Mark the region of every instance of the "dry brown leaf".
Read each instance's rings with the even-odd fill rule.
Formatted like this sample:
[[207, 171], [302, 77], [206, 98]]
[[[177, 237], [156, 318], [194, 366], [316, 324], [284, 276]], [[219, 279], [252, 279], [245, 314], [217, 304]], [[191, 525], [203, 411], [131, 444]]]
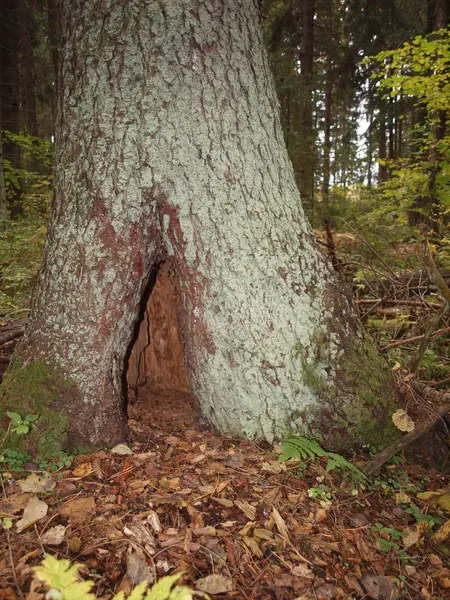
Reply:
[[41, 540], [44, 545], [57, 546], [64, 542], [65, 538], [66, 527], [61, 525], [57, 525], [49, 529], [42, 535]]
[[41, 493], [45, 493], [50, 491], [55, 488], [55, 483], [50, 473], [44, 472], [41, 476], [33, 472], [25, 479], [17, 482], [23, 493], [24, 492], [29, 492], [37, 494]]
[[255, 519], [256, 513], [256, 508], [248, 503], [247, 501], [235, 500], [235, 504], [246, 516], [251, 521]]
[[212, 501], [213, 500], [225, 507], [229, 508], [233, 506], [234, 504], [234, 502], [226, 498], [224, 498], [212, 497]]
[[219, 574], [213, 574], [197, 580], [195, 585], [197, 589], [207, 594], [213, 595], [226, 593], [233, 591], [233, 583], [231, 577], [227, 577]]
[[245, 460], [244, 459], [244, 455], [238, 450], [234, 452], [234, 454], [224, 463], [228, 466], [235, 469], [242, 469], [244, 465]]
[[209, 526], [204, 527], [192, 528], [192, 533], [197, 536], [203, 536], [201, 535], [212, 537], [216, 537], [217, 533], [215, 527]]
[[416, 530], [412, 530], [406, 531], [406, 535], [402, 538], [403, 547], [406, 549], [412, 546], [418, 542], [421, 536], [419, 531], [417, 528]]
[[79, 465], [78, 465], [72, 472], [75, 477], [79, 477], [82, 478], [87, 476], [93, 473], [94, 469], [91, 463], [83, 463]]
[[24, 493], [20, 492], [10, 496], [6, 499], [9, 507], [11, 507], [13, 513], [19, 512], [25, 508], [29, 500], [33, 496], [29, 493]]
[[38, 521], [42, 518], [46, 516], [48, 509], [48, 505], [36, 496], [32, 496], [29, 500], [24, 510], [22, 518], [16, 523], [17, 532], [21, 532]]
[[154, 510], [150, 510], [148, 515], [147, 517], [147, 521], [150, 525], [154, 531], [158, 533], [162, 531], [162, 528], [158, 514]]
[[253, 532], [254, 537], [258, 538], [272, 542], [275, 542], [275, 540], [272, 532], [266, 529], [259, 528], [255, 528]]
[[249, 537], [245, 535], [241, 537], [244, 543], [258, 559], [263, 557], [263, 553], [255, 539]]
[[140, 548], [135, 550], [129, 549], [126, 556], [127, 576], [134, 584], [138, 584], [142, 582], [153, 583], [154, 579], [153, 574], [148, 565], [143, 552]]
[[437, 543], [445, 543], [450, 537], [450, 520], [447, 520], [438, 530], [433, 537], [433, 541]]
[[275, 506], [272, 508], [272, 512], [271, 515], [279, 532], [283, 537], [288, 538], [288, 532], [286, 524], [284, 520], [278, 511]]
[[81, 498], [77, 498], [70, 501], [63, 505], [59, 510], [59, 514], [71, 518], [76, 521], [85, 521], [91, 518], [94, 513], [95, 515], [96, 505], [94, 498], [90, 497], [83, 497]]
[[302, 563], [292, 568], [290, 572], [295, 576], [301, 578], [305, 578], [312, 579], [316, 578], [313, 572], [307, 565]]

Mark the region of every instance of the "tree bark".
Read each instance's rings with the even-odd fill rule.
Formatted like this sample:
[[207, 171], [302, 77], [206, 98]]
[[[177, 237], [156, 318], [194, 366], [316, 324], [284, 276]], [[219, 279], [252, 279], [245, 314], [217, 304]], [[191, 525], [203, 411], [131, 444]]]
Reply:
[[[14, 0], [4, 0], [0, 6], [0, 79], [2, 86], [0, 96], [0, 108], [1, 128], [15, 134], [20, 134], [21, 118], [19, 95], [19, 78], [18, 51], [19, 31], [17, 6]], [[3, 138], [3, 159], [9, 161], [13, 169], [21, 169], [21, 152], [19, 146], [8, 139]], [[18, 183], [9, 187], [7, 198], [11, 216], [15, 217], [22, 212], [21, 200], [22, 190]]]
[[302, 30], [300, 48], [300, 58], [302, 90], [300, 112], [300, 136], [299, 171], [298, 182], [300, 194], [304, 206], [314, 212], [314, 180], [315, 158], [315, 139], [313, 121], [314, 112], [313, 107], [313, 80], [314, 58], [314, 20], [315, 0], [301, 0], [301, 24]]
[[1, 401], [6, 408], [11, 389], [34, 363], [56, 368], [68, 385], [50, 404], [55, 413], [67, 415], [67, 444], [113, 444], [125, 436], [123, 384], [125, 366], [143, 297], [156, 270], [166, 263], [178, 279], [181, 298], [180, 317], [187, 373], [204, 415], [224, 434], [271, 440], [293, 431], [316, 437], [321, 434], [326, 445], [337, 450], [384, 436], [392, 403], [387, 369], [368, 341], [364, 339], [347, 292], [318, 248], [302, 209], [280, 127], [276, 97], [263, 46], [256, 0], [213, 0], [129, 1], [59, 0], [59, 11], [63, 33], [60, 49], [55, 193], [44, 264], [26, 333], [19, 348]]
[[331, 135], [332, 117], [333, 88], [332, 73], [332, 63], [331, 58], [328, 54], [327, 59], [325, 79], [325, 104], [324, 127], [323, 161], [323, 174], [322, 191], [323, 213], [326, 220], [329, 216], [329, 198], [330, 176]]

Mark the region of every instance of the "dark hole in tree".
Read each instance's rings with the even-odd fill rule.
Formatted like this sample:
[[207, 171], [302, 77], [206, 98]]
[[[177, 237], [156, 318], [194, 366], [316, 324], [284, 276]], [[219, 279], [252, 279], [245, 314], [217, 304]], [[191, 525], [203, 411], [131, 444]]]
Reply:
[[124, 385], [128, 402], [128, 415], [133, 418], [145, 416], [154, 421], [170, 419], [176, 421], [181, 417], [185, 420], [193, 415], [192, 408], [194, 403], [184, 362], [180, 316], [180, 293], [177, 274], [172, 264], [168, 261], [156, 266], [151, 275], [141, 302], [139, 321], [136, 326], [125, 365]]

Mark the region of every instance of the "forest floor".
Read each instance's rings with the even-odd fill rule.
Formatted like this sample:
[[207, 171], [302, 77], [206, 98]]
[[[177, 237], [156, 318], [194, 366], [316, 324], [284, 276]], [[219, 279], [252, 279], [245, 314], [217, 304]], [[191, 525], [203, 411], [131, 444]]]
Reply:
[[[399, 453], [365, 481], [355, 481], [349, 473], [337, 469], [327, 472], [327, 458], [280, 462], [280, 445], [264, 446], [225, 437], [211, 431], [195, 412], [189, 394], [165, 393], [129, 407], [132, 440], [128, 446], [76, 457], [63, 456], [39, 463], [25, 462], [18, 456], [4, 454], [1, 474], [0, 529], [0, 600], [43, 600], [45, 591], [32, 572], [47, 553], [81, 564], [81, 577], [93, 581], [96, 598], [107, 600], [122, 589], [126, 594], [142, 579], [152, 582], [171, 572], [183, 571], [183, 582], [216, 598], [323, 600], [343, 599], [414, 600], [447, 600], [450, 596], [450, 477], [448, 473], [448, 429], [441, 417], [433, 432], [428, 432], [412, 454]], [[416, 259], [400, 269], [387, 263], [386, 253], [376, 266], [364, 251], [365, 244], [351, 234], [334, 236], [340, 249], [338, 269], [349, 268], [362, 320], [376, 338], [398, 378], [406, 386], [416, 377], [436, 390], [448, 388], [450, 323], [442, 294]], [[0, 324], [0, 370], [6, 366], [10, 355], [23, 330], [24, 321]], [[392, 249], [392, 256], [406, 262], [422, 248], [406, 244]], [[359, 456], [347, 457], [361, 469], [377, 450], [368, 447]], [[413, 370], [410, 362], [421, 346], [423, 352]], [[450, 284], [450, 273], [443, 272], [444, 281]]]
[[[338, 470], [327, 472], [323, 459], [279, 462], [279, 449], [227, 438], [210, 431], [195, 415], [187, 398], [175, 399], [165, 396], [151, 412], [135, 409], [129, 424], [137, 441], [126, 447], [75, 457], [72, 463], [51, 473], [39, 469], [44, 465], [25, 464], [22, 472], [2, 472], [3, 499], [0, 503], [2, 519], [13, 517], [14, 525], [0, 534], [0, 600], [43, 600], [44, 590], [31, 571], [48, 553], [82, 564], [81, 576], [95, 582], [96, 598], [108, 599], [119, 590], [127, 592], [144, 577], [150, 582], [176, 570], [183, 570], [183, 582], [216, 598], [325, 600], [351, 598], [389, 600], [396, 598], [443, 600], [450, 596], [450, 576], [448, 543], [450, 502], [449, 476], [398, 458], [364, 483], [357, 483]], [[362, 465], [366, 457], [356, 457], [356, 464]]]

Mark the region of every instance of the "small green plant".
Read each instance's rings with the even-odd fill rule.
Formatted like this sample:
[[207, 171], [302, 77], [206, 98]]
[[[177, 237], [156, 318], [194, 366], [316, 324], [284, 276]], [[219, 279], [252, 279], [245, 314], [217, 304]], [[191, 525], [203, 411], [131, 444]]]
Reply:
[[23, 471], [23, 465], [30, 460], [29, 455], [23, 452], [16, 450], [6, 448], [0, 451], [0, 463], [4, 463], [6, 470], [17, 471]]
[[[80, 581], [77, 576], [80, 565], [70, 565], [70, 561], [65, 559], [59, 560], [49, 554], [40, 565], [34, 568], [35, 575], [51, 588], [51, 597], [61, 600], [95, 600], [96, 596], [90, 591], [94, 585], [92, 581]], [[174, 574], [161, 579], [149, 589], [147, 583], [143, 582], [132, 591], [127, 600], [191, 600], [195, 597], [209, 598], [205, 594], [194, 591], [185, 586], [177, 586], [176, 583], [183, 573]], [[113, 600], [125, 600], [124, 592], [120, 592], [114, 596]]]
[[26, 435], [30, 430], [33, 425], [33, 422], [39, 418], [39, 415], [33, 414], [29, 414], [23, 417], [18, 413], [7, 411], [7, 415], [11, 420], [11, 431], [18, 435]]
[[309, 488], [308, 491], [308, 495], [309, 497], [318, 499], [324, 502], [330, 501], [332, 498], [331, 491], [329, 487], [327, 486], [319, 486], [321, 487], [313, 488]]
[[324, 457], [328, 459], [326, 470], [328, 472], [336, 468], [349, 471], [359, 480], [365, 480], [366, 476], [362, 471], [339, 454], [326, 451], [320, 445], [317, 441], [308, 439], [300, 436], [290, 436], [282, 441], [282, 452], [280, 456], [280, 461], [284, 461], [290, 459], [294, 459], [303, 460], [309, 458]]
[[47, 456], [39, 459], [38, 465], [40, 469], [45, 470], [52, 472], [58, 471], [60, 469], [65, 467], [69, 467], [72, 463], [75, 455], [64, 453], [59, 453], [54, 456]]
[[418, 524], [424, 522], [426, 522], [429, 526], [431, 530], [437, 522], [436, 518], [431, 515], [423, 514], [418, 506], [414, 504], [412, 504], [406, 508], [405, 507], [405, 512], [412, 515], [415, 519]]
[[388, 539], [385, 537], [376, 537], [380, 550], [386, 552], [392, 550], [399, 550], [400, 546], [396, 542], [406, 535], [405, 533], [396, 529], [395, 527], [391, 526], [385, 526], [381, 523], [377, 522], [371, 529], [376, 533], [381, 533], [388, 537]]

